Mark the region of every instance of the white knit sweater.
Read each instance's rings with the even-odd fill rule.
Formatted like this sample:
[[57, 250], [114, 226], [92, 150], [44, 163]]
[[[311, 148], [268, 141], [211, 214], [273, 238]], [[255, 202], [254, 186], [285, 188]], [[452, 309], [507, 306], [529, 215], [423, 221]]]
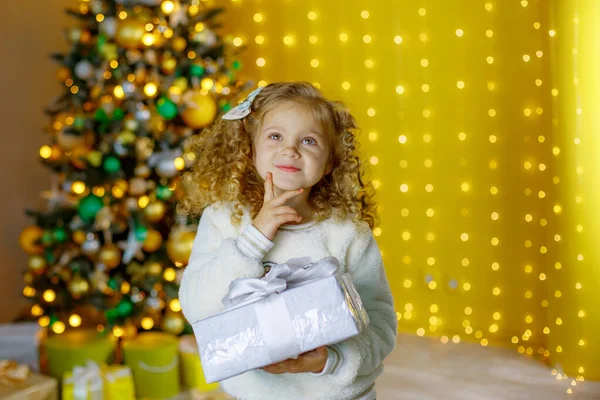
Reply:
[[182, 310], [187, 320], [191, 323], [213, 315], [226, 309], [221, 301], [228, 291], [230, 282], [239, 277], [260, 278], [264, 272], [263, 263], [283, 263], [294, 257], [310, 257], [312, 263], [328, 256], [335, 256], [339, 261], [343, 272], [349, 272], [352, 276], [370, 319], [370, 323], [359, 335], [328, 347], [329, 355], [325, 369], [321, 374], [303, 373], [270, 374], [259, 368], [221, 382], [224, 389], [234, 397], [244, 400], [358, 400], [375, 399], [374, 381], [383, 372], [383, 360], [394, 349], [397, 333], [397, 321], [391, 293], [378, 246], [366, 222], [355, 223], [351, 221], [332, 218], [318, 223], [313, 221], [305, 224], [281, 226], [272, 241], [259, 232], [251, 223], [249, 211], [245, 208], [241, 226], [235, 227], [230, 222], [232, 203], [221, 203], [206, 208], [202, 214], [190, 259], [182, 278], [179, 294]]

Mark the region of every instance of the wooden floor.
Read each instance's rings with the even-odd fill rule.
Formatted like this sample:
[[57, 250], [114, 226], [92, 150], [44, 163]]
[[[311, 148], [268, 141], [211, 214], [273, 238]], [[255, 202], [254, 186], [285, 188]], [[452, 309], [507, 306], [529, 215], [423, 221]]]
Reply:
[[[397, 345], [394, 351], [385, 361], [385, 372], [376, 382], [378, 400], [555, 400], [563, 399], [592, 400], [600, 400], [600, 382], [583, 381], [571, 386], [574, 376], [558, 381], [548, 367], [536, 361], [531, 360], [513, 350], [490, 347], [484, 347], [474, 343], [443, 344], [439, 340], [415, 336], [399, 335]], [[572, 390], [572, 394], [566, 394], [569, 386]]]
[[[473, 343], [443, 344], [439, 340], [411, 335], [399, 335], [397, 346], [392, 354], [386, 359], [384, 374], [376, 381], [377, 400], [559, 400], [563, 399], [584, 400], [600, 400], [600, 382], [583, 381], [571, 386], [574, 376], [558, 381], [548, 367], [538, 362], [530, 360], [513, 350], [482, 346]], [[226, 400], [227, 396], [214, 394], [210, 396], [193, 396], [193, 400]], [[567, 388], [572, 388], [572, 394], [567, 394]]]

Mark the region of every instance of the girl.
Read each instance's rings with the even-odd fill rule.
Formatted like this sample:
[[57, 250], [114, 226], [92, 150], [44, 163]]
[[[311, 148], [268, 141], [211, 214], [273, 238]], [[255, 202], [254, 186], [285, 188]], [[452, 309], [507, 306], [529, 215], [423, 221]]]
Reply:
[[371, 322], [359, 335], [331, 346], [322, 347], [294, 358], [221, 381], [225, 391], [239, 399], [250, 400], [294, 400], [298, 399], [375, 400], [375, 380], [383, 371], [383, 360], [394, 349], [397, 333], [397, 321], [391, 293], [378, 246], [371, 231], [376, 222], [376, 211], [371, 184], [365, 185], [361, 178], [364, 172], [357, 153], [355, 120], [340, 103], [327, 101], [313, 85], [302, 82], [272, 83], [254, 91], [246, 100], [226, 114], [209, 129], [193, 139], [192, 146], [199, 159], [184, 179], [187, 194], [179, 205], [179, 211], [193, 216], [202, 213], [189, 262], [183, 274], [179, 294], [181, 306], [186, 319], [191, 323], [223, 311], [222, 298], [227, 294], [230, 282], [241, 277], [261, 278], [268, 264], [283, 263], [294, 257], [310, 257], [312, 263], [330, 255], [339, 259], [342, 271], [351, 273]]

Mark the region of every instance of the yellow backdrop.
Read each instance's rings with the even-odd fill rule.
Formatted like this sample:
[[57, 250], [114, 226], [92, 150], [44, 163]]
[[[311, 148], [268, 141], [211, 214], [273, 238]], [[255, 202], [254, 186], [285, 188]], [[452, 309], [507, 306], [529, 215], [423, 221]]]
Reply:
[[395, 1], [239, 0], [216, 2], [228, 8], [224, 22], [229, 41], [242, 49], [243, 75], [262, 84], [280, 80], [306, 80], [317, 84], [328, 96], [345, 101], [360, 123], [362, 148], [376, 183], [382, 223], [375, 230], [395, 298], [400, 331], [438, 337], [449, 345], [464, 340], [487, 345], [510, 346], [521, 353], [549, 361], [561, 372], [600, 380], [599, 346], [593, 339], [600, 336], [598, 266], [600, 256], [598, 212], [591, 204], [600, 204], [597, 179], [598, 119], [591, 114], [600, 92], [595, 75], [599, 67], [592, 40], [600, 28], [593, 15], [600, 15], [595, 0], [579, 1], [578, 9], [568, 0], [549, 2], [463, 0]]

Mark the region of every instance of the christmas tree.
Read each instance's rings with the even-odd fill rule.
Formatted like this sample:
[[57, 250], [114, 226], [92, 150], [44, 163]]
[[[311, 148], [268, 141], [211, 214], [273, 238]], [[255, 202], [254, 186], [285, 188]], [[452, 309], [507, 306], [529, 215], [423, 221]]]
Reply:
[[182, 269], [188, 261], [195, 233], [192, 221], [176, 216], [175, 205], [182, 194], [181, 173], [192, 166], [197, 155], [187, 149], [186, 138], [198, 133], [231, 107], [251, 85], [236, 79], [236, 72], [240, 67], [236, 52], [240, 50], [218, 34], [218, 15], [224, 11], [203, 0], [86, 0], [66, 11], [76, 19], [65, 35], [71, 46], [69, 52], [51, 55], [60, 65], [57, 76], [65, 91], [46, 110], [49, 117], [48, 143], [40, 148], [41, 161], [53, 171], [52, 189], [42, 194], [48, 201], [48, 210], [27, 212], [35, 222], [21, 233], [20, 244], [29, 255], [23, 294], [34, 302], [29, 315], [58, 334], [72, 327], [92, 326], [101, 331], [111, 330], [116, 336], [133, 335], [139, 330], [162, 329], [179, 335], [186, 327], [177, 296]]

